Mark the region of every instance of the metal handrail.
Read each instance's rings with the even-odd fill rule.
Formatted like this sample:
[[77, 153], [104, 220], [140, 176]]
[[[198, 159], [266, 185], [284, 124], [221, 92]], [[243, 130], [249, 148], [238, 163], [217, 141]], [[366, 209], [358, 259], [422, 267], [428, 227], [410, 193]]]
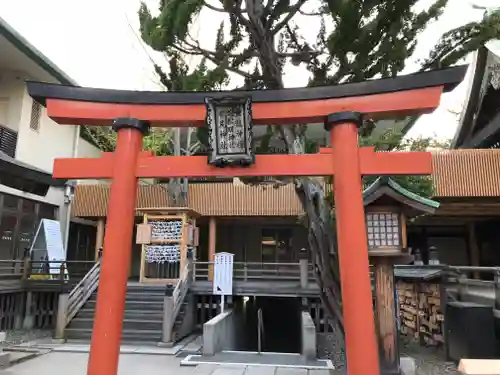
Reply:
[[260, 354], [262, 351], [262, 342], [264, 338], [264, 325], [262, 313], [262, 309], [260, 307], [257, 312], [258, 324], [258, 353]]

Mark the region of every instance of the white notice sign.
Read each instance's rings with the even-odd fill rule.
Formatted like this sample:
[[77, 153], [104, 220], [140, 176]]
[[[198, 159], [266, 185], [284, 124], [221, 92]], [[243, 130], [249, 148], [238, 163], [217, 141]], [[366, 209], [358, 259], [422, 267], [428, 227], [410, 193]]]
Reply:
[[[50, 265], [50, 274], [59, 274], [59, 270], [58, 268], [65, 259], [65, 254], [62, 239], [60, 224], [57, 220], [42, 219], [35, 234], [30, 251], [33, 261], [43, 262], [48, 261]], [[57, 261], [54, 263], [50, 261]]]
[[223, 252], [215, 254], [214, 268], [213, 289], [213, 295], [232, 295], [233, 283], [233, 262], [234, 254]]

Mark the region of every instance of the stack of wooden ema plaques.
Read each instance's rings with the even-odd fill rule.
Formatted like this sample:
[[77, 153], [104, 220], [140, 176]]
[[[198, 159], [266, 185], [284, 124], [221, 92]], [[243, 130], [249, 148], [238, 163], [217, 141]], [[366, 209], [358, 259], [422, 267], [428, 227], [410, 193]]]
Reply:
[[397, 288], [399, 308], [401, 325], [400, 332], [405, 335], [411, 336], [415, 339], [419, 339], [418, 326], [418, 293], [416, 293], [415, 288], [416, 284], [400, 281], [397, 284]]
[[400, 329], [401, 333], [430, 346], [435, 346], [443, 343], [443, 315], [441, 311], [440, 285], [436, 283], [411, 283], [400, 280], [397, 284], [399, 309], [401, 325]]

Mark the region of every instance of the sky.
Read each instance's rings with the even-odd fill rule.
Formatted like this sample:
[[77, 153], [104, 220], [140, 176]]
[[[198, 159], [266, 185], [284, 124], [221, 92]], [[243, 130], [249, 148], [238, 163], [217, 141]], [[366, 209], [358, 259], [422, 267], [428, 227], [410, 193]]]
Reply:
[[[82, 86], [120, 89], [143, 90], [161, 90], [152, 68], [153, 61], [161, 64], [165, 59], [161, 54], [152, 51], [141, 43], [138, 37], [138, 25], [137, 12], [141, 0], [0, 0], [0, 15], [39, 50]], [[464, 81], [454, 92], [444, 95], [440, 106], [433, 114], [422, 116], [410, 132], [408, 136], [435, 136], [439, 138], [451, 138], [457, 125], [458, 115], [451, 113], [460, 111], [466, 92], [466, 85]], [[472, 20], [480, 19], [485, 10], [473, 9], [469, 0], [450, 0], [445, 12], [439, 21], [432, 24], [420, 35], [416, 52], [416, 58], [424, 58], [431, 46], [435, 44], [442, 33]], [[202, 46], [210, 46], [213, 40], [213, 35], [205, 30], [215, 30], [219, 24], [216, 13], [201, 13], [197, 21], [197, 28], [193, 32], [200, 40]], [[300, 87], [306, 85], [307, 77], [300, 68], [290, 67], [285, 71], [286, 87]], [[299, 21], [306, 38], [314, 38], [318, 29], [317, 23]], [[494, 4], [497, 0], [473, 0], [478, 6], [489, 6]], [[145, 0], [152, 10], [157, 8], [158, 0]], [[422, 0], [418, 6], [426, 7], [433, 0]], [[414, 70], [417, 65], [413, 63], [407, 66], [407, 71]]]

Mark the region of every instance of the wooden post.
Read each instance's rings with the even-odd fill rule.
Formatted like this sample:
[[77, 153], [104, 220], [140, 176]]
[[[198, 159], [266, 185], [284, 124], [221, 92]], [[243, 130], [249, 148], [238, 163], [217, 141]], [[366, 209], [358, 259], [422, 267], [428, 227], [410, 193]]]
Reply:
[[183, 276], [182, 274], [184, 271], [187, 255], [187, 241], [189, 234], [189, 226], [186, 214], [182, 214], [180, 217], [182, 220], [182, 227], [180, 243], [179, 242], [180, 250], [180, 255], [179, 272], [178, 277], [180, 280]]
[[[65, 330], [67, 318], [67, 312], [69, 300], [69, 290], [64, 284], [61, 289], [61, 293], [59, 294], [58, 301], [58, 306], [55, 331], [54, 336], [55, 340], [64, 340], [65, 336]], [[65, 267], [61, 266], [61, 270], [63, 271]]]
[[467, 278], [466, 274], [461, 273], [458, 277], [457, 282], [457, 299], [460, 301], [464, 301], [465, 297], [467, 293], [467, 286], [466, 282]]
[[173, 340], [172, 333], [173, 322], [174, 304], [174, 300], [173, 293], [174, 289], [173, 285], [167, 285], [164, 298], [163, 321], [162, 326], [162, 346], [166, 346], [171, 345]]
[[61, 283], [62, 287], [64, 287], [65, 282], [66, 270], [66, 266], [64, 262], [60, 264], [59, 271], [59, 279]]
[[[476, 267], [480, 267], [480, 251], [477, 242], [475, 226], [474, 222], [469, 222], [467, 226], [468, 230], [468, 243], [470, 252], [471, 260], [471, 265]], [[479, 272], [473, 272], [473, 278], [478, 279], [480, 278]]]
[[307, 288], [308, 286], [308, 269], [309, 263], [308, 265], [308, 260], [306, 257], [305, 259], [301, 258], [299, 261], [300, 273], [300, 284], [301, 288]]
[[[188, 273], [188, 278], [185, 280], [189, 283], [191, 283], [194, 279], [194, 256], [192, 248], [187, 250], [186, 261], [187, 268], [189, 275]], [[183, 277], [182, 274], [181, 277]]]
[[449, 287], [449, 279], [448, 281], [449, 276], [448, 272], [446, 268], [444, 268], [441, 273], [440, 288], [440, 304], [441, 312], [443, 319], [441, 322], [442, 331], [443, 339], [444, 353], [448, 359], [448, 346], [447, 331], [446, 322], [444, 318], [446, 315], [447, 302], [448, 304], [449, 298], [450, 300], [447, 288]]
[[21, 273], [22, 267], [23, 259], [18, 259], [16, 258], [14, 266], [14, 274], [17, 275], [22, 275], [22, 271]]
[[29, 254], [26, 254], [23, 260], [23, 274], [22, 279], [25, 280], [29, 279], [31, 271], [31, 264], [30, 259], [31, 261]]
[[33, 306], [33, 292], [29, 291], [26, 294], [26, 298], [25, 311], [23, 323], [23, 329], [28, 330], [33, 329], [34, 325]]
[[388, 259], [380, 257], [374, 260], [375, 291], [376, 297], [376, 313], [378, 333], [378, 341], [380, 353], [382, 358], [381, 365], [385, 372], [393, 374], [399, 373], [400, 363], [400, 359], [398, 347], [398, 334], [396, 324], [396, 312], [395, 299], [394, 278], [393, 265]]
[[99, 252], [102, 247], [103, 247], [105, 230], [105, 218], [99, 218], [97, 222], [96, 238], [95, 249], [95, 259], [96, 261], [100, 258]]
[[[208, 254], [209, 254], [208, 258], [209, 262], [213, 262], [215, 260], [216, 246], [216, 218], [212, 216], [212, 217], [209, 218], [209, 239]], [[209, 281], [213, 280], [213, 265], [209, 265]]]
[[495, 296], [494, 309], [499, 311], [500, 313], [500, 271], [496, 271], [494, 277], [494, 284]]

